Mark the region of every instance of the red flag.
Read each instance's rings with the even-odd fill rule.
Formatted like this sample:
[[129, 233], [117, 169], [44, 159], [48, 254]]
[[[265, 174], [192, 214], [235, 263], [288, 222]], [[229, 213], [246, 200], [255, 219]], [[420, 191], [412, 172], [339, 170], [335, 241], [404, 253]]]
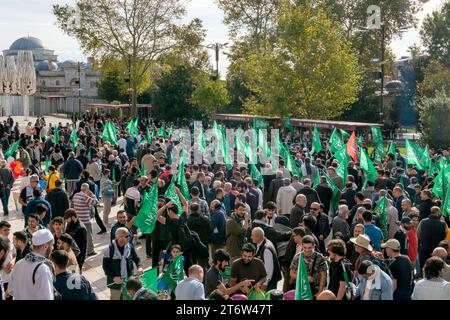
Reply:
[[356, 164], [358, 161], [358, 148], [356, 142], [356, 135], [354, 131], [347, 143], [347, 152]]

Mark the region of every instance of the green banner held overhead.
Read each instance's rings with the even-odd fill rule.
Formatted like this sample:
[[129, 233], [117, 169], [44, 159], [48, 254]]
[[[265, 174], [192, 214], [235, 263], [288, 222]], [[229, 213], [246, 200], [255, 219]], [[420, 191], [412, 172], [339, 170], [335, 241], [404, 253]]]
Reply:
[[408, 140], [405, 141], [406, 147], [406, 152], [407, 164], [411, 164], [416, 166], [419, 170], [425, 170], [425, 166], [423, 162], [423, 156], [418, 148], [416, 144], [413, 143]]
[[377, 178], [377, 171], [369, 157], [366, 152], [364, 148], [360, 148], [360, 166], [363, 171], [367, 176], [367, 179], [370, 181], [375, 182]]
[[143, 234], [151, 234], [153, 231], [156, 223], [158, 206], [158, 185], [159, 184], [155, 183], [150, 190], [150, 191], [144, 194], [142, 204], [137, 216], [133, 224], [140, 229]]
[[114, 146], [118, 145], [117, 133], [116, 129], [112, 123], [108, 122], [104, 127], [103, 134], [102, 132], [102, 137], [112, 145]]
[[164, 195], [166, 197], [170, 199], [173, 203], [177, 205], [178, 209], [178, 213], [180, 216], [183, 212], [183, 207], [178, 195], [177, 194], [175, 190], [175, 182], [173, 177], [172, 180]]
[[385, 242], [388, 238], [387, 219], [387, 201], [388, 201], [386, 197], [383, 197], [378, 203], [373, 211], [378, 215]]
[[317, 127], [314, 127], [314, 133], [312, 143], [313, 148], [315, 153], [320, 153], [321, 149], [322, 151], [322, 146], [319, 134]]

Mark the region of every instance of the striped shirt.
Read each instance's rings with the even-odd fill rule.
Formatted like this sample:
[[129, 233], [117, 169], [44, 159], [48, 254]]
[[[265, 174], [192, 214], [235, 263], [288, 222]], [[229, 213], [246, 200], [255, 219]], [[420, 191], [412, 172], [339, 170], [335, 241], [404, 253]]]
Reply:
[[97, 203], [97, 199], [95, 196], [91, 197], [90, 197], [83, 192], [81, 190], [80, 192], [75, 194], [73, 198], [73, 206], [75, 210], [80, 221], [84, 223], [84, 224], [89, 223], [90, 223], [91, 219], [91, 210], [93, 205]]

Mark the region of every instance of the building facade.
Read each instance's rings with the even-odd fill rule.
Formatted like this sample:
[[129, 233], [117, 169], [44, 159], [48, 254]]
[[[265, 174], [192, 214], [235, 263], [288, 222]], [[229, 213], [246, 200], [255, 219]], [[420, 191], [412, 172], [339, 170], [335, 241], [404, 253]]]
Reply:
[[[32, 51], [35, 64], [36, 74], [36, 85], [37, 89], [34, 98], [30, 99], [30, 115], [35, 116], [56, 113], [69, 113], [83, 111], [81, 106], [90, 103], [100, 103], [104, 101], [98, 98], [97, 89], [97, 83], [100, 79], [100, 73], [92, 68], [93, 60], [89, 58], [87, 62], [77, 62], [70, 60], [60, 62], [54, 50], [46, 48], [42, 41], [37, 38], [28, 36], [18, 39], [12, 43], [9, 49], [3, 51], [4, 57], [9, 56], [17, 56], [19, 50], [27, 50]], [[21, 96], [12, 96], [11, 100], [13, 115], [23, 115], [23, 105]], [[2, 109], [2, 115], [6, 99], [3, 98], [0, 102]]]

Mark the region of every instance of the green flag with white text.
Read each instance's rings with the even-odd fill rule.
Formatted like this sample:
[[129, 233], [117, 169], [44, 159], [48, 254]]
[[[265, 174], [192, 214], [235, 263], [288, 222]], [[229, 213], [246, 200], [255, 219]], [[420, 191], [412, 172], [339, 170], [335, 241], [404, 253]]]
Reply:
[[156, 182], [150, 190], [150, 191], [144, 194], [142, 204], [137, 216], [133, 224], [140, 229], [143, 234], [150, 234], [153, 232], [156, 222], [158, 206], [158, 186]]
[[303, 253], [300, 253], [298, 265], [297, 274], [295, 294], [295, 300], [312, 300], [313, 298], [308, 277], [308, 270], [306, 266], [306, 264], [303, 257]]
[[317, 127], [314, 127], [314, 134], [312, 144], [313, 147], [315, 152], [319, 154], [322, 149], [322, 147], [320, 138], [319, 133]]
[[388, 201], [386, 197], [383, 197], [378, 203], [374, 209], [374, 213], [378, 215], [385, 242], [388, 238], [387, 217], [387, 201]]

